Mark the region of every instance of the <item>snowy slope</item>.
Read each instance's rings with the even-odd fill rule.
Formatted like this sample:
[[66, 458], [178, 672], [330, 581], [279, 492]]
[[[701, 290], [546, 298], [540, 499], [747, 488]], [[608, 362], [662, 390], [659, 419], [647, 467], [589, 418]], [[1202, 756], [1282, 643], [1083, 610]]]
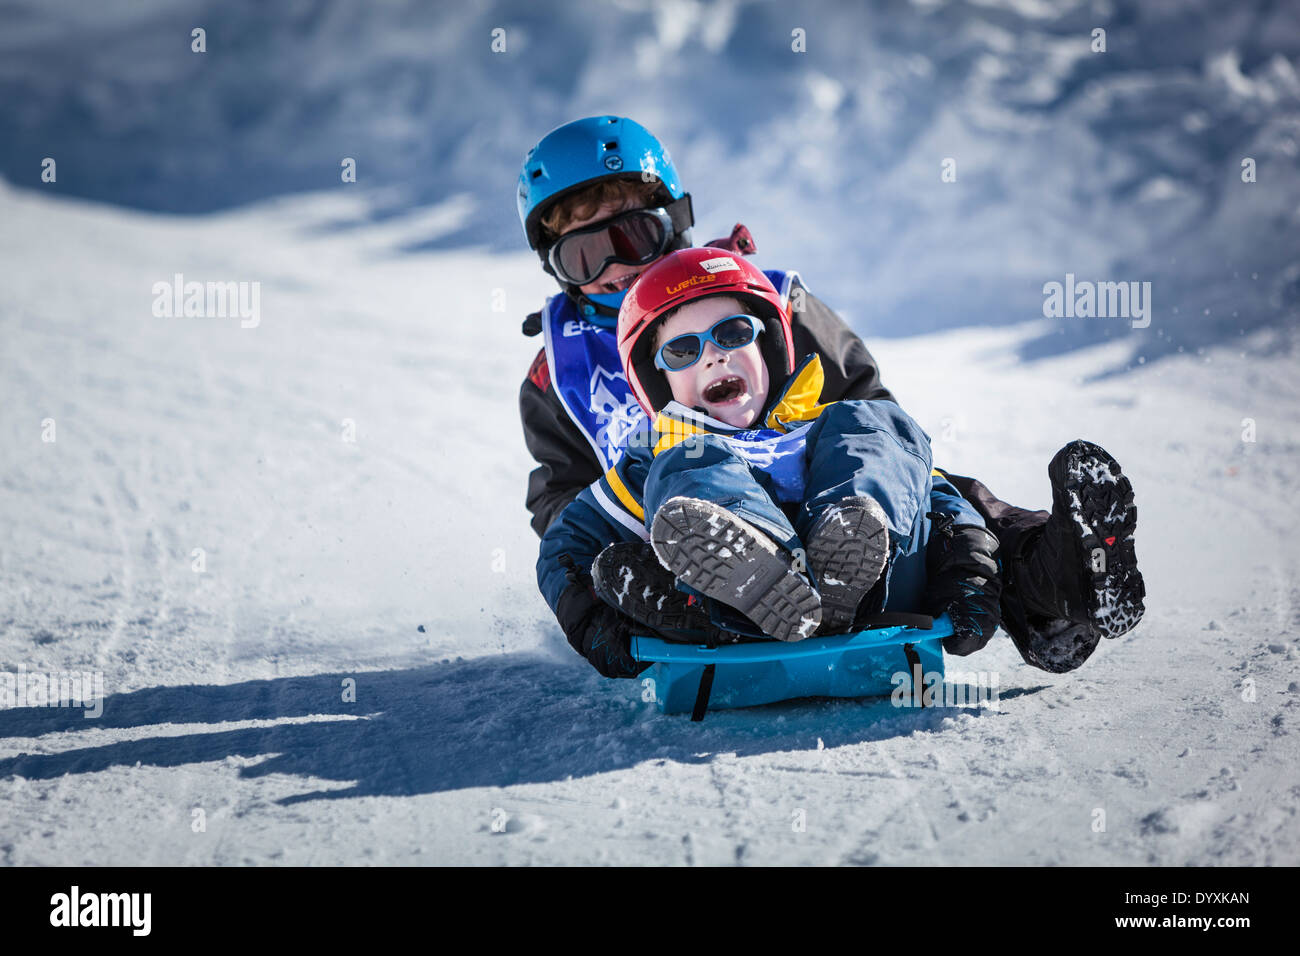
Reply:
[[[711, 715], [703, 725], [657, 714], [634, 683], [604, 681], [570, 651], [534, 588], [535, 543], [521, 501], [528, 466], [513, 401], [538, 342], [520, 337], [517, 320], [551, 290], [531, 255], [395, 251], [458, 213], [367, 225], [367, 204], [343, 189], [195, 219], [140, 213], [0, 188], [0, 646], [0, 671], [102, 670], [108, 698], [101, 719], [39, 706], [0, 711], [0, 863], [208, 863], [1300, 863], [1300, 677], [1296, 651], [1300, 564], [1290, 489], [1300, 462], [1300, 390], [1291, 356], [1260, 357], [1268, 341], [1180, 355], [1122, 376], [1097, 376], [1127, 356], [1120, 343], [1026, 364], [1014, 356], [1018, 343], [1063, 329], [1048, 322], [873, 342], [888, 382], [936, 439], [936, 459], [1021, 503], [1047, 507], [1046, 462], [1059, 444], [1082, 435], [1109, 447], [1133, 478], [1139, 507], [1138, 552], [1148, 579], [1148, 616], [1133, 634], [1105, 645], [1079, 674], [1055, 677], [1024, 666], [1004, 636], [962, 666], [999, 674], [1001, 709], [900, 712], [879, 701], [802, 702]], [[177, 273], [189, 279], [261, 282], [261, 322], [153, 317], [151, 286]], [[1256, 420], [1257, 442], [1241, 442], [1242, 418]], [[344, 679], [356, 679], [356, 703], [343, 701]], [[57, 440], [42, 442], [43, 420], [53, 418]], [[206, 552], [206, 571], [192, 571], [194, 548]], [[193, 810], [204, 810], [206, 831], [192, 831]]]

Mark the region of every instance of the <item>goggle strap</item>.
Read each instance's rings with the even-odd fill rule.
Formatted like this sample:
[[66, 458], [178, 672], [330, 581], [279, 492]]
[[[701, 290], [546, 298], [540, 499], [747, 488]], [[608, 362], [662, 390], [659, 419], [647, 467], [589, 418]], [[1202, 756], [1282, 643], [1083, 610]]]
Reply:
[[671, 202], [663, 207], [669, 216], [673, 227], [674, 236], [680, 236], [694, 225], [693, 207], [690, 194], [685, 192], [682, 197]]

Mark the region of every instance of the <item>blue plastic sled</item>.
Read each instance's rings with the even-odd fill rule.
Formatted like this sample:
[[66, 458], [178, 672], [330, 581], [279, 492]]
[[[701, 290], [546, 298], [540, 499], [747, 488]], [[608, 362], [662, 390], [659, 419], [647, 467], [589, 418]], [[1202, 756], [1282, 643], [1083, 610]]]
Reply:
[[692, 720], [701, 720], [706, 709], [748, 707], [801, 697], [862, 697], [891, 695], [897, 687], [906, 686], [909, 694], [919, 665], [923, 686], [936, 672], [941, 682], [944, 666], [941, 640], [953, 632], [947, 615], [934, 620], [929, 628], [902, 626], [883, 627], [845, 635], [811, 638], [793, 644], [773, 641], [724, 645], [716, 647], [668, 642], [657, 637], [633, 636], [631, 652], [638, 660], [655, 662], [642, 676], [653, 679], [658, 709], [664, 713], [692, 712]]

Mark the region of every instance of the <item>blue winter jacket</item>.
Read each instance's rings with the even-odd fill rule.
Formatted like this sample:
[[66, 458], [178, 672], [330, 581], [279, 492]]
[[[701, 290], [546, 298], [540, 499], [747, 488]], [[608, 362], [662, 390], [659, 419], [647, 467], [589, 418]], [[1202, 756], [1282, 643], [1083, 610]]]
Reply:
[[819, 403], [824, 379], [818, 356], [807, 357], [766, 409], [760, 427], [739, 430], [672, 401], [652, 421], [646, 420], [628, 437], [626, 451], [606, 473], [573, 500], [543, 535], [537, 566], [539, 588], [553, 612], [569, 581], [560, 556], [569, 555], [577, 566], [588, 571], [600, 551], [613, 542], [649, 539], [648, 528], [657, 508], [670, 496], [685, 494], [718, 502], [789, 549], [800, 547], [799, 537], [828, 503], [855, 494], [870, 494], [880, 502], [890, 520], [891, 558], [882, 610], [916, 610], [925, 584], [925, 548], [931, 526], [927, 511], [952, 515], [956, 524], [985, 525], [980, 515], [931, 464], [929, 437], [896, 403], [884, 400]]

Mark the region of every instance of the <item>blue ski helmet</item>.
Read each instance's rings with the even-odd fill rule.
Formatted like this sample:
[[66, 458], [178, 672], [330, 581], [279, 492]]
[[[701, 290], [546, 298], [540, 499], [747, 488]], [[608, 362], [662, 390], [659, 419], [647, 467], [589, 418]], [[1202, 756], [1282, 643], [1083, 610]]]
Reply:
[[541, 218], [554, 202], [599, 180], [613, 178], [641, 179], [643, 172], [655, 173], [666, 193], [665, 202], [681, 199], [685, 193], [668, 151], [653, 134], [632, 119], [606, 115], [576, 120], [556, 128], [543, 137], [526, 155], [518, 181], [518, 210], [529, 247], [537, 251], [541, 242]]

